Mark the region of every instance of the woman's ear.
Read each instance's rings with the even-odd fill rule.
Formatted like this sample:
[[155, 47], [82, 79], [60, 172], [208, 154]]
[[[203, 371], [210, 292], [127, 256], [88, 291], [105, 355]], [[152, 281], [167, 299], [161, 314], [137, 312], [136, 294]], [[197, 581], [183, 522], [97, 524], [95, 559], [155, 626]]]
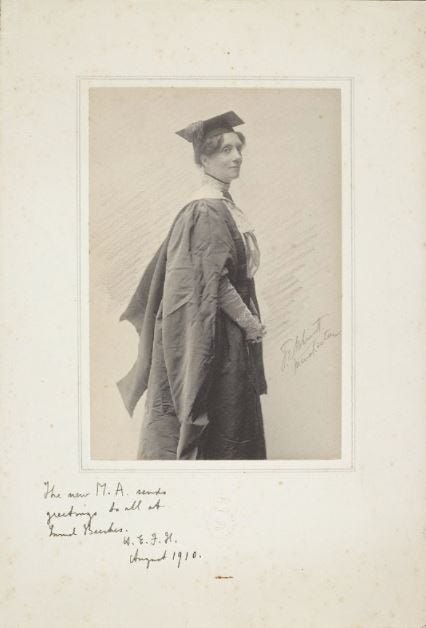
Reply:
[[208, 163], [208, 156], [204, 155], [201, 155], [200, 157], [201, 165], [205, 168]]

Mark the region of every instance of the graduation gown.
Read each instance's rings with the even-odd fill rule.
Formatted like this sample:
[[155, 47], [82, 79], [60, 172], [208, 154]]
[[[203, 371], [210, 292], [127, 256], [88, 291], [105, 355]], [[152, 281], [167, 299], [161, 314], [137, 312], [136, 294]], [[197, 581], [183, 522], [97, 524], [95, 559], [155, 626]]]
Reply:
[[266, 453], [260, 397], [266, 390], [261, 343], [248, 343], [243, 330], [218, 307], [218, 284], [225, 273], [247, 306], [253, 308], [260, 318], [253, 279], [248, 279], [244, 244], [231, 213], [224, 201], [219, 199], [197, 199], [186, 205], [176, 218], [167, 236], [147, 268], [129, 305], [121, 318], [133, 323], [139, 334], [138, 358], [132, 370], [117, 384], [130, 415], [143, 393], [147, 390], [145, 410], [138, 459], [266, 459]]

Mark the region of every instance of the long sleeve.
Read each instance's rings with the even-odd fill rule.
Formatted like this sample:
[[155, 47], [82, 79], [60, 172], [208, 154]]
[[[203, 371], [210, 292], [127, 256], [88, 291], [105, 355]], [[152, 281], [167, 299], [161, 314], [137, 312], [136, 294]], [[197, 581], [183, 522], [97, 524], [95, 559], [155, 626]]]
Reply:
[[247, 332], [259, 330], [259, 321], [251, 312], [245, 304], [236, 290], [226, 275], [222, 275], [219, 282], [218, 293], [218, 303], [222, 310], [235, 322]]

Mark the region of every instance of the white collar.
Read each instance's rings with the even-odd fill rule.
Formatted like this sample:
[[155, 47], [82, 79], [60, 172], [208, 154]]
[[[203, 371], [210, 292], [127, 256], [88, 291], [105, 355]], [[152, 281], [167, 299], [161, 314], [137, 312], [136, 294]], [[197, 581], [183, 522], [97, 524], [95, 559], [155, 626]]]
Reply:
[[201, 183], [201, 187], [194, 192], [190, 197], [188, 202], [204, 198], [208, 198], [221, 199], [228, 200], [224, 197], [223, 192], [229, 192], [230, 183], [226, 183], [212, 177], [204, 172]]
[[202, 180], [202, 186], [209, 185], [214, 189], [222, 193], [225, 192], [229, 192], [230, 187], [230, 183], [227, 183], [205, 172], [204, 172]]
[[191, 195], [187, 202], [190, 202], [201, 199], [219, 199], [224, 201], [231, 212], [239, 230], [241, 233], [250, 232], [254, 232], [254, 228], [241, 209], [223, 195], [223, 191], [229, 191], [230, 184], [225, 183], [214, 178], [204, 173], [202, 180], [202, 186]]

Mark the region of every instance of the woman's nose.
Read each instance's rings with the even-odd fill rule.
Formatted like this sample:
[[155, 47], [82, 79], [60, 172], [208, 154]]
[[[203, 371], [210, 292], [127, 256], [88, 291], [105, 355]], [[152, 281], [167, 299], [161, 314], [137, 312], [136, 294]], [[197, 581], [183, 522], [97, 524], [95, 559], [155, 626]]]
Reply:
[[233, 161], [240, 163], [242, 162], [242, 156], [240, 152], [236, 150], [234, 153], [233, 157]]

